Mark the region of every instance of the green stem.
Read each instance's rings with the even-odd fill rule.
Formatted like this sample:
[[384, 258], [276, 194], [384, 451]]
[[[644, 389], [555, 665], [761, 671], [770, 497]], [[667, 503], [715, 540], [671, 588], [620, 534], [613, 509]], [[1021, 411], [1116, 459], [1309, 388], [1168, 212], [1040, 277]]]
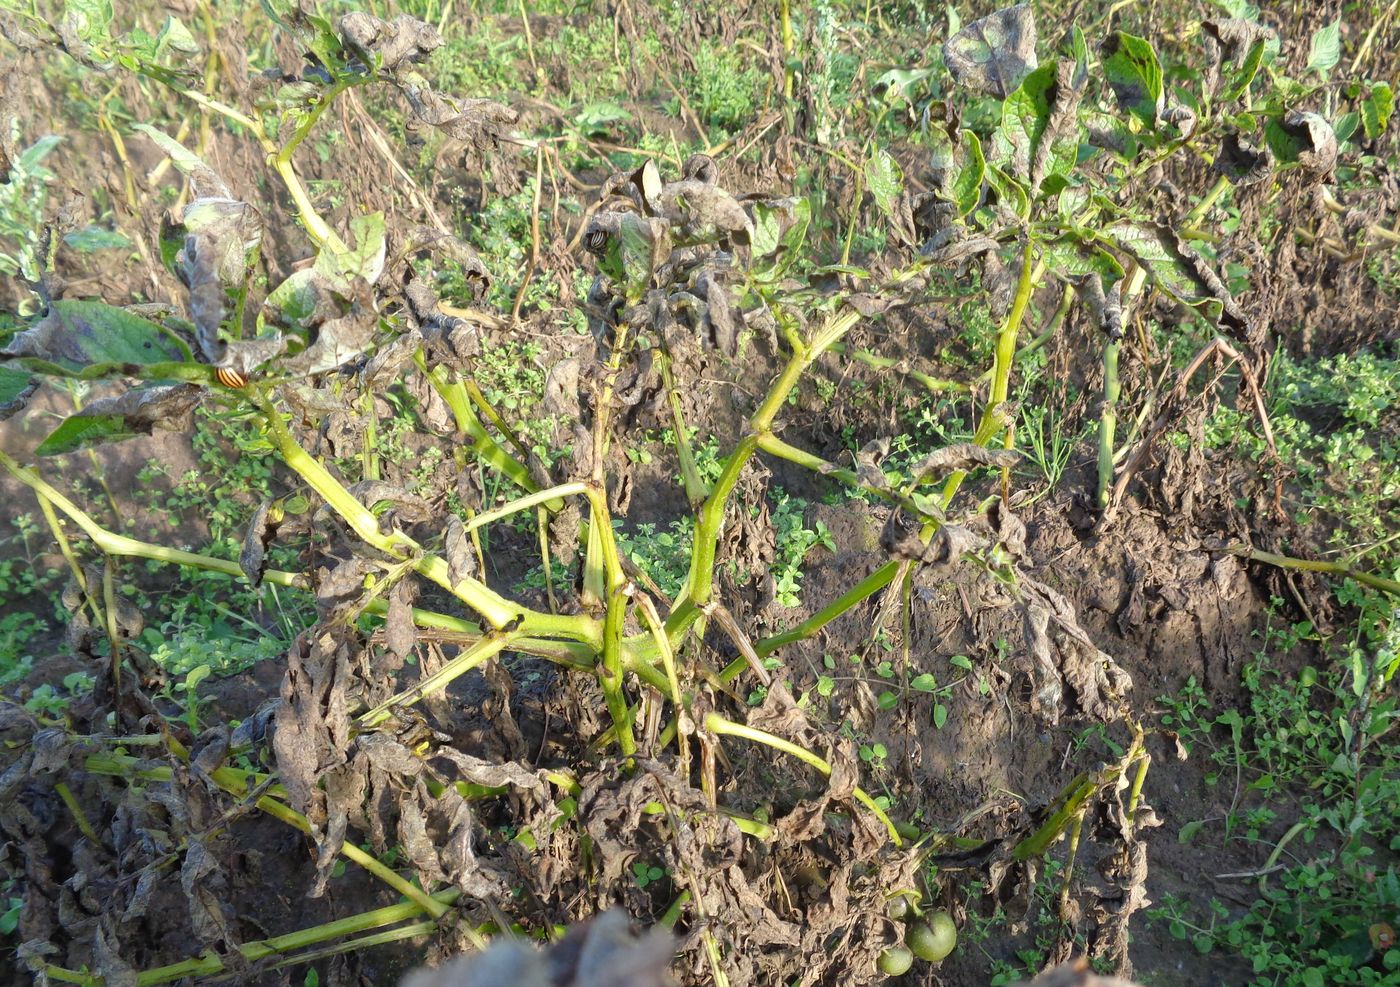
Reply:
[[597, 670], [597, 676], [613, 726], [613, 731], [623, 755], [630, 758], [636, 753], [636, 744], [632, 729], [632, 717], [623, 688], [622, 639], [627, 607], [632, 595], [629, 583], [612, 589], [609, 594], [604, 626], [603, 648]]
[[[404, 902], [272, 938], [241, 943], [237, 949], [246, 962], [253, 963], [309, 947], [328, 940], [390, 925], [412, 918], [422, 913], [422, 909], [417, 902]], [[136, 981], [139, 987], [149, 987], [187, 978], [211, 976], [226, 970], [225, 962], [213, 952], [206, 952], [202, 957], [139, 972]], [[46, 975], [58, 982], [98, 987], [106, 983], [102, 976], [48, 965], [45, 969]], [[432, 895], [431, 900], [445, 908], [455, 903], [462, 892], [451, 888]]]
[[[429, 370], [422, 349], [415, 354], [415, 363], [452, 411], [457, 425], [471, 440], [470, 450], [483, 461], [500, 472], [525, 491], [534, 492], [537, 487], [526, 466], [508, 453], [487, 430], [476, 413], [468, 388], [446, 367], [440, 365]], [[551, 511], [559, 511], [563, 505], [561, 501], [551, 501], [547, 505]]]
[[1187, 215], [1179, 225], [1184, 228], [1195, 227], [1224, 192], [1232, 186], [1228, 177], [1222, 174], [1218, 178], [1202, 199]]
[[858, 312], [847, 310], [836, 316], [814, 335], [810, 343], [803, 351], [792, 356], [749, 423], [750, 430], [727, 459], [719, 478], [698, 514], [687, 593], [668, 620], [667, 630], [674, 643], [678, 631], [688, 627], [698, 615], [693, 610], [708, 603], [712, 594], [717, 546], [729, 498], [744, 468], [758, 449], [760, 435], [771, 432], [774, 420], [803, 374], [825, 351], [838, 342], [861, 319]]
[[564, 497], [588, 493], [589, 485], [581, 481], [575, 481], [526, 495], [493, 510], [478, 514], [463, 525], [467, 533], [488, 524], [524, 510], [543, 504], [547, 506], [551, 502], [561, 503]]
[[273, 165], [289, 192], [308, 233], [319, 246], [327, 247], [337, 254], [347, 252], [346, 245], [318, 213], [292, 164], [292, 157], [296, 149], [306, 138], [325, 111], [341, 93], [356, 83], [352, 80], [338, 80], [321, 96], [320, 101], [305, 114], [292, 136], [274, 156]]
[[[793, 628], [774, 636], [755, 642], [755, 650], [760, 658], [765, 657], [784, 646], [813, 636], [824, 626], [887, 586], [893, 581], [898, 571], [899, 563], [891, 560], [881, 566], [841, 596]], [[736, 672], [747, 665], [741, 657], [723, 672], [722, 677], [732, 678], [731, 669]]]
[[[238, 578], [243, 578], [244, 574], [239, 563], [144, 542], [111, 532], [100, 525], [69, 499], [49, 484], [32, 468], [22, 466], [7, 454], [0, 450], [0, 466], [66, 515], [106, 554], [142, 558], [223, 573]], [[303, 588], [307, 585], [304, 576], [273, 570], [264, 574], [265, 581], [288, 586]]]
[[1087, 801], [1099, 787], [1099, 781], [1087, 775], [1080, 774], [1066, 788], [1061, 807], [1034, 833], [1022, 841], [1014, 848], [1013, 855], [1016, 860], [1021, 861], [1042, 857], [1048, 850], [1064, 833], [1074, 818], [1080, 815]]
[[[804, 748], [768, 732], [730, 721], [712, 711], [705, 717], [704, 726], [711, 733], [738, 737], [762, 744], [795, 757], [829, 777], [833, 771], [831, 765], [819, 756]], [[896, 828], [887, 815], [873, 799], [857, 786], [853, 791], [853, 796], [870, 810], [886, 828], [895, 847], [903, 846], [903, 842]]]
[[1105, 342], [1103, 353], [1103, 378], [1102, 407], [1099, 421], [1098, 438], [1097, 491], [1096, 504], [1100, 511], [1108, 507], [1114, 475], [1114, 446], [1116, 426], [1116, 407], [1120, 394], [1119, 365], [1120, 339], [1110, 339]]
[[[988, 447], [1005, 426], [1001, 424], [1002, 408], [1009, 394], [1010, 378], [1015, 359], [1018, 334], [1036, 284], [1044, 270], [1044, 261], [1032, 264], [1032, 241], [1028, 238], [1024, 246], [1018, 284], [1012, 305], [999, 331], [994, 360], [991, 394], [972, 442]], [[945, 509], [951, 502], [968, 473], [963, 469], [950, 474], [944, 488], [943, 503]]]
[[1250, 549], [1241, 545], [1228, 548], [1231, 554], [1254, 561], [1294, 570], [1318, 572], [1352, 579], [1369, 587], [1400, 597], [1400, 581], [1395, 580], [1352, 568], [1344, 562], [1335, 562], [1304, 559]]
[[457, 678], [497, 655], [508, 646], [513, 646], [513, 636], [508, 634], [490, 634], [414, 686], [394, 696], [359, 718], [359, 725], [366, 730], [392, 717], [396, 709], [416, 703], [426, 697], [439, 692]]
[[464, 577], [454, 581], [448, 562], [438, 556], [423, 553], [421, 546], [399, 530], [387, 536], [379, 531], [377, 518], [351, 495], [348, 490], [298, 444], [277, 412], [260, 392], [254, 397], [263, 411], [266, 435], [282, 456], [284, 462], [299, 474], [355, 532], [364, 541], [401, 562], [409, 555], [417, 556], [413, 566], [419, 574], [450, 592], [480, 614], [496, 631], [520, 621], [517, 630], [524, 634], [565, 637], [597, 645], [602, 644], [598, 621], [584, 615], [558, 615], [529, 610], [507, 600], [473, 577]]

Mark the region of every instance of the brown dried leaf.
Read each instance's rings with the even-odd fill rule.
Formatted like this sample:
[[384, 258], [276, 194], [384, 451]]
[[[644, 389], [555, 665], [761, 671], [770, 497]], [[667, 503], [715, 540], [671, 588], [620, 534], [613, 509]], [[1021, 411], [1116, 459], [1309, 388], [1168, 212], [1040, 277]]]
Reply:
[[339, 18], [337, 30], [344, 45], [365, 60], [369, 67], [392, 73], [407, 64], [420, 62], [446, 42], [432, 25], [407, 15], [400, 15], [391, 23], [367, 13], [356, 11]]

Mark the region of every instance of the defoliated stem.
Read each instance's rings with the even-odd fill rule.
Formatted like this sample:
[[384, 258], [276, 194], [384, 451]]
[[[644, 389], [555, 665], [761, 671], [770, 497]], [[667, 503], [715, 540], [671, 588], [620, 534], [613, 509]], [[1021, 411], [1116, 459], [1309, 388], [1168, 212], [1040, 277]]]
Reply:
[[1114, 467], [1113, 457], [1116, 425], [1116, 405], [1121, 392], [1119, 376], [1119, 355], [1122, 339], [1108, 339], [1105, 344], [1103, 354], [1103, 382], [1102, 405], [1098, 434], [1098, 450], [1096, 507], [1101, 511], [1108, 506], [1113, 481]]
[[[1116, 407], [1121, 391], [1118, 365], [1121, 340], [1110, 338], [1105, 343], [1103, 357], [1103, 370], [1104, 378], [1101, 413], [1099, 425], [1096, 505], [1102, 512], [1108, 505], [1113, 484], [1114, 466], [1114, 448], [1116, 425]], [[1124, 323], [1128, 319], [1127, 308], [1145, 283], [1146, 269], [1139, 265], [1133, 271], [1124, 285], [1121, 296]]]
[[[704, 727], [713, 734], [734, 736], [765, 745], [795, 757], [829, 777], [832, 773], [832, 766], [825, 760], [805, 748], [770, 733], [725, 719], [717, 713], [711, 712], [704, 719]], [[870, 795], [858, 787], [853, 790], [854, 797], [869, 809], [884, 825], [896, 847], [902, 846], [903, 842], [894, 824]]]

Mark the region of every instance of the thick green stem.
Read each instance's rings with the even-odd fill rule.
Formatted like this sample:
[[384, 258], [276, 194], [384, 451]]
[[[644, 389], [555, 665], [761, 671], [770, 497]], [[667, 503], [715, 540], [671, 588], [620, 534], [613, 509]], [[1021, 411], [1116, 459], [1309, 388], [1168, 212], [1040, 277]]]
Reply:
[[[783, 633], [755, 642], [755, 650], [761, 659], [784, 646], [811, 637], [827, 624], [886, 587], [893, 581], [898, 571], [899, 563], [891, 560], [881, 566], [841, 596], [799, 624]], [[744, 662], [740, 659], [734, 664], [740, 668], [744, 667]]]
[[505, 599], [475, 578], [465, 577], [455, 580], [446, 559], [423, 552], [421, 546], [399, 530], [387, 535], [380, 532], [377, 520], [371, 511], [358, 502], [326, 468], [300, 447], [275, 410], [259, 395], [268, 438], [281, 454], [283, 461], [300, 475], [354, 531], [364, 542], [401, 561], [415, 555], [414, 567], [419, 574], [450, 592], [480, 614], [496, 631], [519, 622], [517, 629], [522, 633], [541, 636], [560, 636], [597, 645], [602, 644], [598, 621], [583, 615], [556, 615], [526, 609]]
[[[1019, 281], [1012, 305], [999, 331], [992, 373], [992, 384], [990, 396], [973, 440], [977, 445], [989, 446], [1003, 428], [1004, 405], [1009, 393], [1011, 373], [1014, 365], [1018, 334], [1036, 284], [1044, 270], [1044, 261], [1032, 264], [1032, 242], [1028, 238], [1023, 249]], [[945, 484], [942, 504], [946, 508], [951, 503], [967, 474], [963, 469], [951, 474]]]
[[803, 374], [826, 350], [839, 341], [860, 319], [859, 313], [849, 309], [836, 316], [814, 335], [809, 345], [790, 359], [749, 423], [750, 430], [727, 459], [720, 476], [698, 515], [692, 550], [692, 559], [687, 593], [668, 620], [667, 631], [675, 642], [677, 631], [692, 624], [696, 616], [692, 611], [709, 603], [713, 590], [715, 558], [728, 500], [744, 468], [758, 449], [760, 435], [771, 432], [774, 420]]
[[636, 744], [632, 729], [632, 716], [623, 687], [622, 638], [627, 608], [632, 596], [629, 583], [610, 590], [604, 625], [603, 647], [597, 670], [597, 676], [613, 726], [613, 733], [624, 756], [630, 757], [636, 753]]
[[[470, 450], [479, 458], [528, 492], [534, 492], [537, 487], [526, 466], [509, 454], [487, 430], [476, 413], [468, 387], [447, 368], [441, 365], [428, 370], [424, 353], [421, 349], [415, 355], [415, 363], [452, 411], [457, 425], [471, 440]], [[552, 500], [546, 504], [552, 512], [562, 508], [562, 501]]]
[[306, 138], [323, 113], [340, 94], [355, 83], [351, 80], [338, 80], [321, 97], [320, 101], [305, 114], [292, 136], [274, 156], [272, 164], [291, 195], [297, 211], [310, 236], [322, 247], [337, 253], [346, 253], [346, 245], [318, 213], [292, 164], [292, 158], [296, 149]]
[[[111, 532], [100, 525], [65, 496], [42, 479], [34, 469], [23, 466], [0, 450], [0, 464], [13, 476], [61, 511], [81, 528], [101, 551], [107, 554], [142, 558], [223, 573], [238, 578], [243, 578], [244, 574], [239, 563], [144, 542]], [[306, 587], [305, 578], [298, 574], [273, 570], [264, 573], [264, 581], [294, 587]]]

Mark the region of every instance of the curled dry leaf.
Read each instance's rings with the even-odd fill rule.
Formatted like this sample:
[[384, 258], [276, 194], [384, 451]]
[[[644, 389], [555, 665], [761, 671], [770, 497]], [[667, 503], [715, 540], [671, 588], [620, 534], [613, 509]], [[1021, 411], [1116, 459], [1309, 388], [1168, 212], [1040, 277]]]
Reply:
[[1274, 156], [1267, 146], [1258, 147], [1235, 133], [1223, 137], [1215, 165], [1216, 170], [1227, 176], [1235, 186], [1244, 186], [1256, 184], [1270, 177], [1275, 167]]
[[420, 62], [446, 42], [432, 25], [407, 15], [399, 15], [391, 23], [360, 10], [341, 16], [337, 24], [338, 33], [345, 47], [364, 59], [370, 69], [394, 73], [406, 64]]
[[1281, 123], [1281, 127], [1294, 143], [1297, 162], [1319, 181], [1332, 173], [1336, 163], [1338, 148], [1336, 137], [1331, 124], [1319, 114], [1294, 109], [1287, 112]]

